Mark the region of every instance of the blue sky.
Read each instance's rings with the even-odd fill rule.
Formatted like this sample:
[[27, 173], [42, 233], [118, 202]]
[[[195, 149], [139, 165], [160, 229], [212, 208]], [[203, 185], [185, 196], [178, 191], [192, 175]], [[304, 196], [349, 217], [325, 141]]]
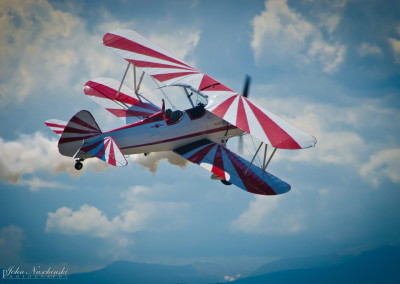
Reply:
[[[334, 252], [349, 253], [389, 244], [398, 244], [400, 240], [400, 126], [400, 31], [399, 4], [394, 1], [128, 1], [43, 1], [2, 1], [0, 5], [0, 149], [2, 158], [0, 162], [0, 268], [15, 265], [67, 265], [71, 271], [87, 271], [120, 259], [157, 263], [180, 264], [198, 261], [229, 264], [225, 271], [233, 275], [247, 273], [270, 260], [285, 257], [308, 256]], [[73, 168], [74, 160], [58, 155], [57, 138], [42, 122], [51, 118], [67, 120], [82, 108], [91, 111], [103, 131], [122, 124], [84, 96], [82, 88], [86, 81], [99, 77], [122, 78], [126, 63], [101, 45], [102, 34], [117, 28], [130, 28], [138, 31], [233, 89], [241, 92], [245, 73], [252, 76], [251, 99], [318, 138], [316, 148], [299, 151], [278, 151], [268, 170], [293, 185], [290, 192], [280, 197], [262, 197], [210, 180], [209, 173], [196, 165], [185, 165], [168, 154], [130, 157], [128, 166], [124, 168], [107, 167], [99, 161], [87, 161], [84, 171], [78, 174]], [[145, 90], [156, 103], [162, 99], [146, 81]], [[235, 141], [227, 143], [236, 152]]]

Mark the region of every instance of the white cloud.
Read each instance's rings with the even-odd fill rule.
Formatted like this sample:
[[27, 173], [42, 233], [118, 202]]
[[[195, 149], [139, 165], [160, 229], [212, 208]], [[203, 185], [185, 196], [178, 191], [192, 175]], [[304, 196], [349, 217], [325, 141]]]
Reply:
[[47, 232], [55, 232], [63, 234], [84, 234], [97, 237], [107, 237], [114, 233], [117, 228], [115, 222], [109, 221], [107, 217], [99, 210], [95, 207], [84, 204], [78, 211], [72, 211], [72, 209], [65, 207], [59, 208], [55, 213], [49, 212], [45, 230]]
[[[74, 211], [70, 208], [64, 207], [60, 208], [53, 213], [49, 211], [46, 226], [46, 232], [51, 233], [57, 233], [73, 235], [87, 235], [92, 237], [109, 238], [113, 238], [117, 235], [121, 236], [120, 246], [125, 246], [129, 244], [124, 237], [124, 233], [132, 233], [145, 230], [150, 231], [159, 231], [172, 230], [183, 226], [187, 222], [186, 217], [190, 209], [190, 205], [186, 202], [166, 201], [167, 197], [165, 195], [169, 191], [167, 186], [158, 187], [135, 186], [120, 195], [125, 200], [120, 207], [122, 211], [115, 217], [111, 220], [100, 210], [95, 207], [84, 204], [79, 210]], [[160, 195], [163, 196], [163, 201], [156, 200]]]
[[379, 151], [371, 156], [368, 163], [364, 164], [360, 169], [360, 175], [364, 177], [367, 180], [371, 181], [373, 185], [377, 187], [382, 179], [387, 178], [393, 182], [393, 183], [400, 184], [400, 148], [396, 148], [394, 149], [387, 149]]
[[389, 41], [392, 47], [394, 54], [396, 63], [400, 63], [400, 40], [395, 39], [393, 38], [389, 38]]
[[[270, 0], [265, 2], [265, 11], [258, 15], [253, 19], [253, 36], [251, 44], [255, 55], [256, 63], [262, 64], [266, 62], [269, 64], [282, 64], [290, 62], [291, 64], [298, 65], [309, 64], [313, 62], [319, 63], [324, 71], [328, 73], [332, 73], [336, 71], [344, 59], [346, 48], [337, 42], [324, 39], [322, 33], [311, 23], [304, 18], [301, 14], [297, 13], [288, 6], [286, 0]], [[334, 15], [330, 19], [329, 23], [327, 27], [328, 31], [333, 32], [340, 20], [340, 16]]]
[[362, 43], [358, 49], [358, 53], [362, 56], [373, 55], [382, 55], [383, 52], [382, 51], [377, 45], [375, 45], [367, 43]]
[[[41, 180], [37, 178], [27, 179], [20, 179], [25, 175], [36, 174], [42, 172], [49, 172], [55, 174], [65, 172], [69, 172], [72, 177], [77, 177], [82, 171], [78, 171], [74, 169], [74, 161], [72, 158], [63, 156], [59, 153], [56, 139], [49, 139], [41, 134], [39, 131], [31, 135], [21, 135], [17, 140], [11, 141], [6, 141], [0, 137], [0, 154], [2, 158], [0, 161], [0, 177], [5, 180], [11, 183], [30, 186], [30, 190], [37, 190], [42, 187], [53, 188], [59, 188], [64, 186], [58, 183]], [[86, 160], [84, 168], [90, 168], [95, 171], [104, 171], [107, 164], [97, 159]]]
[[[3, 67], [0, 72], [0, 107], [8, 104], [22, 102], [27, 95], [42, 95], [47, 92], [52, 93], [57, 90], [58, 95], [70, 95], [71, 92], [82, 93], [82, 85], [85, 81], [95, 77], [100, 77], [110, 73], [119, 75], [123, 69], [122, 59], [118, 60], [100, 44], [103, 34], [117, 28], [135, 28], [135, 21], [121, 22], [113, 18], [104, 10], [101, 15], [105, 22], [89, 32], [86, 21], [76, 16], [72, 12], [57, 10], [47, 0], [32, 1], [3, 1], [0, 7], [0, 59]], [[178, 28], [171, 32], [161, 34], [153, 32], [148, 24], [149, 35], [154, 39], [165, 45], [164, 47], [179, 56], [185, 57], [198, 43], [200, 36], [200, 30], [187, 27]], [[163, 23], [166, 28], [170, 23]]]
[[305, 213], [300, 209], [291, 208], [290, 211], [283, 207], [280, 201], [282, 197], [280, 196], [269, 197], [263, 196], [256, 196], [254, 200], [249, 203], [249, 207], [236, 219], [231, 224], [231, 228], [236, 231], [240, 231], [248, 233], [269, 234], [267, 235], [280, 234], [278, 235], [294, 234], [302, 231], [306, 228], [304, 219]]
[[201, 30], [190, 30], [186, 28], [183, 28], [175, 32], [173, 36], [180, 40], [171, 40], [171, 33], [150, 33], [149, 39], [153, 41], [165, 49], [171, 52], [179, 58], [183, 59], [186, 58], [189, 53], [193, 51], [193, 50], [197, 45], [200, 39]]

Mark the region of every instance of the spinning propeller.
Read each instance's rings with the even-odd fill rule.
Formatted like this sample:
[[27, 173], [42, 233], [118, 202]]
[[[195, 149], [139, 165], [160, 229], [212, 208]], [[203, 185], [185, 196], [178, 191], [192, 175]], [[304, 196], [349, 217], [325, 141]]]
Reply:
[[[243, 95], [246, 99], [248, 97], [250, 82], [251, 84], [251, 77], [247, 74], [245, 78], [244, 89], [243, 87], [242, 97]], [[243, 153], [243, 144], [244, 146], [243, 136], [247, 133], [244, 133], [239, 136], [238, 149], [239, 153]]]

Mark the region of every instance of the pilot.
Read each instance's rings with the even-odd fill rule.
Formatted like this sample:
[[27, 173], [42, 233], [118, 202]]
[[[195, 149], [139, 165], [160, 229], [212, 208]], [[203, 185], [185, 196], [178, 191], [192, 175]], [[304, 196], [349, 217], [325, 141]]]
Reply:
[[171, 122], [172, 116], [172, 110], [170, 109], [165, 110], [165, 102], [163, 98], [162, 101], [162, 111], [164, 119], [167, 124]]

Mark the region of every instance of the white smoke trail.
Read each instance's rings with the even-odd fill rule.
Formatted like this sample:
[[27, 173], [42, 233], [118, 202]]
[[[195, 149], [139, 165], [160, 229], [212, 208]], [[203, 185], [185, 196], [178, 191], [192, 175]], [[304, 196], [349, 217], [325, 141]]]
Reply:
[[[18, 139], [13, 141], [6, 141], [0, 137], [0, 155], [3, 159], [0, 159], [0, 177], [8, 182], [16, 184], [21, 182], [21, 177], [28, 174], [34, 174], [40, 172], [50, 172], [56, 174], [64, 172], [68, 172], [74, 178], [78, 177], [82, 171], [78, 171], [74, 169], [74, 161], [72, 158], [63, 156], [58, 152], [57, 139], [48, 139], [39, 132], [37, 132], [31, 135], [21, 134]], [[94, 171], [104, 171], [108, 164], [96, 159], [85, 161], [85, 167], [82, 169], [90, 168]]]
[[158, 168], [160, 161], [165, 159], [171, 164], [176, 165], [182, 168], [185, 168], [188, 162], [187, 160], [172, 152], [156, 152], [154, 153], [150, 153], [149, 155], [145, 156], [143, 154], [139, 154], [131, 156], [130, 160], [148, 169], [151, 173], [155, 174]]

